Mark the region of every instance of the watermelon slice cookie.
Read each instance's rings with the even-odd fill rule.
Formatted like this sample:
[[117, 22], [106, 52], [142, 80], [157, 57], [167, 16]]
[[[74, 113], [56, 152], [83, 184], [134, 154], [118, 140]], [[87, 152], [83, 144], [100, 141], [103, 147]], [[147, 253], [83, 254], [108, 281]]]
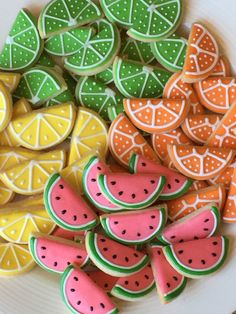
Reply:
[[166, 202], [168, 210], [169, 219], [173, 221], [180, 219], [185, 216], [190, 214], [200, 208], [213, 202], [215, 203], [220, 212], [225, 202], [226, 197], [226, 193], [225, 189], [223, 185], [215, 185], [199, 190], [190, 192], [181, 197], [177, 199], [168, 201]]
[[171, 301], [182, 293], [185, 288], [187, 281], [187, 279], [173, 268], [169, 263], [165, 257], [163, 250], [163, 246], [158, 243], [153, 242], [149, 247], [148, 250], [151, 261], [151, 264], [158, 293], [162, 303], [167, 303]]
[[35, 234], [30, 237], [29, 242], [29, 248], [32, 255], [37, 264], [44, 269], [52, 272], [59, 273], [63, 273], [66, 268], [71, 264], [76, 265], [80, 267], [84, 267], [88, 262], [89, 258], [84, 245], [79, 244], [73, 241], [63, 239], [58, 237], [50, 236], [46, 236], [42, 234]]
[[156, 162], [151, 161], [140, 155], [134, 153], [130, 160], [130, 173], [149, 173], [163, 175], [166, 179], [166, 183], [159, 197], [160, 200], [168, 200], [176, 198], [181, 196], [187, 192], [192, 183], [192, 180], [187, 178], [181, 174], [166, 167]]
[[104, 70], [109, 67], [112, 63], [120, 48], [120, 35], [116, 25], [111, 23], [104, 19], [98, 21], [90, 25], [90, 26], [96, 30], [96, 34], [89, 39], [78, 51], [78, 52], [70, 56], [65, 59], [65, 68], [74, 73], [80, 75], [94, 75]]
[[115, 285], [116, 283], [119, 279], [116, 277], [111, 276], [98, 269], [98, 270], [91, 271], [87, 272], [87, 274], [96, 284], [97, 285], [108, 293], [110, 293]]
[[126, 113], [135, 126], [140, 129], [144, 131], [149, 133], [153, 133], [157, 134], [171, 131], [175, 129], [182, 124], [188, 113], [190, 108], [189, 104], [186, 100], [168, 99], [124, 99], [124, 108]]
[[64, 301], [67, 306], [72, 313], [88, 313], [93, 312], [97, 314], [118, 314], [118, 310], [109, 298], [105, 291], [96, 284], [94, 282], [87, 274], [78, 268], [72, 265], [70, 265], [65, 271], [62, 276], [60, 285], [61, 289], [61, 294]]
[[181, 70], [182, 70], [184, 63], [186, 55], [187, 45], [187, 41], [185, 38], [181, 37], [176, 34], [172, 34], [171, 36], [163, 40], [151, 43], [151, 45], [152, 51], [157, 61], [164, 67], [168, 70], [172, 72], [177, 72]]
[[73, 241], [81, 243], [81, 242], [85, 242], [83, 240], [85, 236], [86, 232], [87, 231], [73, 231], [61, 228], [62, 227], [58, 227], [53, 231], [52, 235], [56, 237]]
[[195, 22], [192, 26], [190, 35], [189, 37], [187, 51], [183, 71], [183, 79], [185, 82], [192, 83], [197, 82], [210, 76], [218, 62], [219, 58], [219, 50], [218, 45], [215, 39], [212, 34], [208, 31], [206, 27]]
[[220, 56], [219, 60], [214, 69], [212, 73], [211, 72], [211, 76], [215, 76], [220, 77], [218, 76], [226, 77], [230, 77], [231, 75], [231, 66], [227, 57], [223, 55], [224, 56]]
[[164, 87], [170, 76], [170, 73], [158, 67], [143, 64], [135, 61], [127, 60], [116, 57], [113, 63], [113, 70], [114, 80], [115, 84], [118, 89], [125, 97], [130, 98], [154, 98], [162, 96]]
[[198, 180], [206, 180], [211, 178], [215, 176], [225, 169], [232, 161], [235, 155], [233, 150], [225, 148], [218, 148], [205, 146], [205, 147], [189, 145], [168, 145], [168, 149], [169, 155], [175, 166], [180, 172], [191, 178]]
[[[205, 144], [207, 143], [209, 138], [215, 130], [219, 123], [221, 119], [221, 115], [212, 114], [208, 114], [206, 115], [191, 115], [187, 117], [181, 126], [185, 134], [194, 142], [200, 144]], [[208, 145], [211, 146], [213, 145]]]
[[222, 218], [224, 222], [229, 223], [235, 223], [236, 221], [236, 169], [235, 167], [234, 170], [233, 175], [229, 190], [228, 195], [223, 212], [223, 214]]
[[211, 237], [215, 233], [221, 222], [221, 219], [219, 211], [214, 202], [210, 204], [205, 206], [171, 224], [166, 227], [162, 233], [162, 235], [158, 237], [158, 241], [159, 240], [166, 245], [171, 244], [180, 243], [195, 240], [202, 239]]
[[199, 99], [204, 106], [208, 109], [216, 113], [225, 114], [233, 103], [235, 102], [236, 98], [236, 79], [233, 77], [210, 77], [206, 79], [194, 84], [194, 88], [197, 94]]
[[47, 183], [45, 187], [44, 196], [45, 206], [52, 220], [56, 222], [60, 226], [65, 229], [78, 231], [81, 230], [87, 230], [91, 229], [97, 225], [97, 219], [96, 215], [93, 211], [81, 196], [75, 192], [75, 191], [57, 172], [49, 178]]
[[108, 199], [115, 204], [125, 209], [139, 209], [147, 207], [153, 204], [158, 198], [165, 185], [166, 181], [165, 177], [157, 174], [141, 173], [142, 174], [114, 173], [108, 173], [106, 174], [100, 174], [98, 177], [98, 184], [101, 190]]
[[186, 99], [190, 104], [190, 109], [189, 114], [204, 114], [205, 112], [205, 108], [201, 104], [192, 86], [192, 85], [187, 83], [182, 80], [182, 72], [179, 72], [172, 75], [166, 84], [164, 88], [163, 95], [163, 97], [170, 99]]
[[136, 251], [135, 249], [116, 242], [96, 233], [88, 232], [86, 235], [86, 248], [90, 258], [97, 267], [106, 273], [112, 276], [123, 277], [136, 273], [143, 269], [148, 263], [149, 259], [147, 255], [141, 252]]
[[87, 0], [79, 0], [81, 1], [73, 0], [53, 0], [48, 3], [41, 12], [38, 22], [38, 28], [40, 32], [41, 37], [44, 38], [61, 33], [63, 32], [94, 21], [102, 17], [102, 13], [98, 7], [95, 3]]
[[129, 212], [124, 212], [104, 215], [100, 216], [101, 224], [107, 234], [113, 239], [119, 242], [126, 244], [139, 244], [147, 242], [162, 232], [162, 231], [167, 219], [167, 207], [164, 205], [158, 205], [147, 209]]
[[27, 9], [22, 9], [18, 14], [14, 23], [7, 37], [4, 45], [0, 55], [0, 68], [6, 71], [8, 70], [13, 71], [20, 71], [24, 70], [28, 68], [36, 63], [42, 51], [43, 43], [39, 35], [36, 24], [36, 19]]
[[111, 294], [117, 298], [122, 300], [129, 301], [136, 301], [142, 299], [152, 291], [155, 287], [155, 283], [151, 267], [152, 266], [148, 265], [146, 267], [139, 272], [135, 274], [125, 277], [119, 278], [111, 291]]
[[140, 133], [133, 125], [124, 113], [120, 113], [113, 121], [110, 127], [109, 132], [109, 145], [110, 151], [115, 160], [125, 167], [127, 167], [129, 163], [129, 160], [133, 152], [139, 153], [140, 154], [151, 160], [157, 161], [159, 160], [157, 156], [151, 147], [145, 139]]
[[172, 266], [174, 268], [179, 272], [185, 276], [191, 278], [200, 278], [207, 275], [210, 275], [220, 269], [223, 265], [226, 259], [228, 252], [229, 244], [229, 240], [224, 236], [217, 236], [213, 237], [174, 244], [164, 248], [164, 253], [167, 259]]
[[114, 90], [115, 89], [110, 88], [101, 82], [91, 77], [81, 77], [77, 84], [76, 92], [76, 96], [77, 102], [84, 106], [89, 108], [99, 113], [99, 115], [107, 121], [109, 121], [108, 112], [108, 108], [112, 106], [116, 106], [123, 103], [123, 96], [119, 93]]

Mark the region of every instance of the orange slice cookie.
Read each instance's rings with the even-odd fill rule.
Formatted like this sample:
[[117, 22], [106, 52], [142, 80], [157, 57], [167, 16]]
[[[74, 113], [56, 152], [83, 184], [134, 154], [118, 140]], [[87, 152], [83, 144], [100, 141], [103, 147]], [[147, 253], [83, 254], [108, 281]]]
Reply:
[[192, 114], [202, 114], [205, 112], [205, 108], [201, 105], [194, 90], [190, 84], [186, 83], [182, 80], [182, 72], [178, 72], [178, 73], [173, 74], [168, 81], [164, 88], [163, 95], [163, 97], [171, 99], [187, 99], [190, 104], [190, 109], [189, 113]]
[[219, 60], [212, 73], [211, 72], [211, 76], [218, 76], [227, 77], [231, 76], [231, 67], [229, 61], [225, 56], [221, 56], [219, 59]]
[[184, 145], [168, 145], [168, 152], [171, 159], [177, 169], [182, 173], [187, 176], [196, 180], [206, 180], [212, 178], [217, 175], [225, 169], [231, 162], [235, 154], [234, 151], [226, 148], [204, 147], [200, 146]]
[[212, 202], [215, 202], [220, 211], [224, 204], [226, 196], [225, 190], [223, 186], [219, 185], [214, 185], [216, 186], [211, 186], [204, 189], [188, 193], [178, 199], [172, 200], [166, 202], [168, 209], [169, 219], [173, 221], [177, 220]]
[[116, 161], [122, 165], [128, 167], [130, 158], [133, 152], [140, 154], [151, 160], [159, 161], [157, 156], [151, 147], [137, 129], [133, 125], [125, 114], [121, 113], [114, 119], [110, 127], [109, 132], [109, 145], [110, 151]]
[[236, 168], [235, 168], [230, 186], [230, 187], [227, 199], [225, 205], [222, 218], [224, 222], [229, 223], [235, 223], [236, 221]]
[[217, 43], [212, 34], [207, 30], [205, 26], [197, 23], [192, 24], [191, 32], [189, 38], [187, 49], [186, 57], [183, 70], [183, 81], [191, 83], [196, 82], [201, 80], [209, 76], [213, 71], [219, 59], [219, 51]]
[[194, 180], [192, 183], [191, 187], [189, 188], [189, 192], [192, 191], [197, 191], [208, 187], [209, 186], [206, 181], [202, 181]]
[[185, 145], [189, 144], [193, 144], [193, 143], [184, 133], [181, 128], [176, 128], [176, 129], [170, 132], [161, 134], [153, 134], [152, 137], [152, 145], [155, 152], [165, 165], [169, 167], [170, 160], [168, 154], [167, 145], [170, 144], [181, 144]]
[[197, 93], [198, 97], [200, 101], [205, 107], [214, 112], [224, 114], [236, 100], [236, 78], [230, 77], [210, 77], [202, 81], [194, 84], [194, 88]]
[[235, 102], [224, 116], [211, 135], [208, 139], [207, 141], [207, 145], [217, 147], [226, 147], [234, 149], [236, 149], [236, 135], [234, 130], [236, 129], [236, 102]]
[[221, 117], [220, 115], [213, 115], [208, 114], [210, 115], [192, 115], [187, 117], [181, 126], [184, 132], [190, 139], [196, 143], [201, 144], [205, 144], [213, 132], [216, 128], [220, 121]]
[[160, 133], [172, 131], [182, 123], [186, 117], [188, 113], [190, 108], [189, 104], [186, 100], [174, 99], [151, 99], [124, 99], [124, 108], [126, 113], [135, 126], [144, 131], [150, 133]]

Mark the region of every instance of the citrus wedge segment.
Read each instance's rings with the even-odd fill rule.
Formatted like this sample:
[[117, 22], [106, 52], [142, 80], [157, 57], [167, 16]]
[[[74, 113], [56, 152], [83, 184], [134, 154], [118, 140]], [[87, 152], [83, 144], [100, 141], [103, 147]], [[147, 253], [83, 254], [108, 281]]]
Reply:
[[95, 79], [99, 81], [104, 84], [108, 85], [112, 83], [113, 83], [114, 79], [113, 77], [113, 73], [112, 66], [109, 67], [105, 70], [95, 75]]
[[0, 177], [3, 182], [7, 187], [11, 189], [17, 193], [25, 195], [31, 195], [43, 192], [44, 186], [48, 179], [51, 174], [56, 172], [60, 172], [64, 166], [65, 162], [65, 154], [64, 150], [56, 150], [47, 153], [41, 154], [37, 157], [33, 159], [25, 161], [6, 170], [4, 170], [0, 173]]
[[0, 55], [0, 68], [7, 71], [7, 70], [14, 71], [23, 70], [31, 66], [36, 63], [39, 57], [42, 50], [42, 41], [39, 35], [36, 24], [36, 19], [27, 9], [22, 9], [18, 14], [14, 23], [6, 39], [4, 46]]
[[217, 76], [230, 77], [231, 75], [231, 67], [229, 61], [226, 56], [221, 56], [212, 73], [211, 72], [211, 76]]
[[230, 186], [227, 199], [225, 205], [223, 213], [223, 221], [227, 223], [235, 223], [236, 221], [236, 172], [235, 168], [233, 172], [232, 180]]
[[13, 73], [9, 72], [9, 73], [4, 72], [0, 72], [0, 81], [2, 81], [8, 89], [9, 89], [10, 93], [14, 92], [18, 85], [21, 77], [21, 74], [17, 73]]
[[77, 117], [73, 131], [72, 135], [71, 142], [69, 157], [69, 165], [70, 165], [78, 160], [83, 156], [94, 150], [98, 149], [99, 153], [100, 151], [103, 156], [105, 156], [108, 150], [108, 131], [107, 126], [104, 120], [95, 112], [89, 109], [80, 107], [78, 111]]
[[0, 206], [3, 205], [7, 204], [8, 203], [14, 198], [15, 194], [15, 193], [0, 181]]
[[12, 115], [13, 108], [12, 105], [12, 98], [10, 93], [8, 89], [4, 84], [4, 83], [0, 81], [0, 131], [4, 130], [7, 126], [11, 119]]
[[23, 146], [30, 149], [35, 150], [40, 150], [54, 146], [64, 141], [70, 133], [74, 125], [76, 114], [75, 108], [73, 103], [66, 103], [46, 108], [35, 110], [30, 113], [25, 114], [20, 116], [11, 121], [10, 128], [12, 133], [17, 141]]
[[206, 181], [203, 181], [193, 180], [191, 187], [189, 188], [189, 192], [192, 191], [197, 191], [201, 189], [207, 188], [209, 186]]

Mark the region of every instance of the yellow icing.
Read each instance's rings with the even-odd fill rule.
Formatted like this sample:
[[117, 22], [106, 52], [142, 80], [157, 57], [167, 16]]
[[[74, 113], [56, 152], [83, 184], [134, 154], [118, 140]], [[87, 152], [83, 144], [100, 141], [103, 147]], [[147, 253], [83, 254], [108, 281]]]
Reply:
[[7, 126], [11, 119], [12, 115], [13, 108], [12, 103], [12, 98], [6, 86], [0, 80], [0, 131], [4, 130]]
[[14, 92], [14, 91], [17, 87], [19, 83], [21, 76], [21, 74], [17, 73], [0, 72], [0, 82], [1, 80], [8, 89], [9, 89], [10, 93]]

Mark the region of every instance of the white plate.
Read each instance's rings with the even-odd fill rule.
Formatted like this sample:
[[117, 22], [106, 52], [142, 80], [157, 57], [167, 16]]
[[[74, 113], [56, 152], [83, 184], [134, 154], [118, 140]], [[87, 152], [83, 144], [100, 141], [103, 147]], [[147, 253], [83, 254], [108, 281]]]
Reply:
[[[228, 261], [224, 268], [218, 273], [211, 277], [205, 279], [189, 281], [186, 289], [182, 295], [170, 304], [166, 305], [161, 305], [155, 293], [141, 302], [136, 303], [120, 302], [120, 313], [151, 314], [191, 314], [230, 314], [236, 310], [236, 244], [232, 243], [231, 253]], [[18, 277], [0, 280], [0, 314], [64, 314], [69, 313], [65, 306], [61, 301], [58, 282], [60, 278], [37, 268], [28, 274]], [[221, 45], [222, 51], [227, 55], [234, 66], [236, 65], [236, 26], [235, 22], [236, 0], [185, 0], [185, 24], [189, 27], [192, 22], [197, 21], [201, 21], [208, 25], [217, 37]], [[38, 13], [45, 0], [0, 0], [0, 42], [3, 42], [13, 21], [19, 9], [23, 7], [29, 8], [33, 13]], [[224, 233], [230, 236], [232, 240], [236, 235], [236, 226], [224, 226]]]

